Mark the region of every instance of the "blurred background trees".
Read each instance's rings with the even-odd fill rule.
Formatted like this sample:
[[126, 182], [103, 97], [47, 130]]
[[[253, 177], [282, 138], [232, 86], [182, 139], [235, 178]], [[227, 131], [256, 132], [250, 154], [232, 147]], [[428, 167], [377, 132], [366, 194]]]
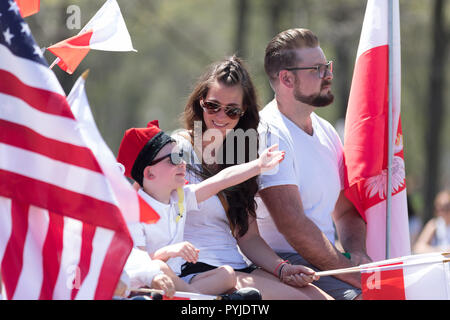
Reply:
[[[187, 98], [197, 78], [209, 64], [228, 55], [237, 54], [246, 60], [257, 88], [261, 107], [274, 97], [265, 76], [263, 66], [264, 49], [268, 41], [279, 31], [294, 27], [308, 27], [318, 35], [327, 58], [334, 61], [334, 84], [335, 102], [332, 106], [319, 110], [319, 114], [343, 130], [343, 124], [366, 2], [359, 0], [117, 0], [121, 9], [137, 53], [123, 53], [91, 51], [73, 75], [68, 75], [55, 66], [54, 71], [67, 94], [79, 75], [88, 67], [91, 71], [87, 83], [87, 93], [98, 127], [109, 146], [116, 154], [123, 134], [127, 128], [146, 125], [149, 120], [158, 119], [162, 128], [169, 132], [180, 127], [179, 118]], [[432, 201], [438, 190], [450, 186], [450, 119], [448, 90], [450, 23], [450, 6], [447, 0], [400, 0], [402, 55], [402, 121], [408, 190], [411, 196], [411, 205], [425, 221], [432, 216]], [[80, 29], [69, 29], [67, 23], [72, 14], [66, 10], [71, 4], [80, 7], [81, 29], [101, 6], [105, 0], [41, 0], [41, 12], [27, 19], [36, 40], [41, 47], [47, 47], [54, 43], [77, 34]], [[50, 63], [56, 58], [46, 50], [45, 56]]]

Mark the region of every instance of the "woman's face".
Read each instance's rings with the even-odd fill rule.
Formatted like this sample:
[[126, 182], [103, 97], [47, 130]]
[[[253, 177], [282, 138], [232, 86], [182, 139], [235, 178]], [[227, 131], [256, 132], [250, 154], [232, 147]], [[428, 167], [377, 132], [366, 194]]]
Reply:
[[437, 215], [442, 217], [445, 221], [447, 225], [450, 225], [450, 197], [448, 196], [443, 196], [438, 200], [440, 200], [436, 205], [436, 209]]
[[227, 130], [235, 128], [240, 118], [232, 119], [225, 113], [224, 108], [227, 107], [243, 109], [243, 88], [239, 85], [231, 86], [227, 86], [215, 80], [209, 88], [208, 93], [203, 102], [211, 102], [221, 107], [218, 112], [212, 114], [207, 111], [203, 110], [203, 119], [207, 129], [214, 129], [218, 130], [225, 136]]

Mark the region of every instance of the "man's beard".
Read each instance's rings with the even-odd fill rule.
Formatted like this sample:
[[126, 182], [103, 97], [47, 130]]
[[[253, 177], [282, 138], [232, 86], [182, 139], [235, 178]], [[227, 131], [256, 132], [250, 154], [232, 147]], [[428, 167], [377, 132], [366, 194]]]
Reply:
[[[316, 94], [309, 95], [309, 96], [304, 95], [300, 92], [298, 83], [296, 83], [296, 87], [294, 91], [294, 96], [296, 100], [309, 105], [317, 107], [322, 107], [327, 106], [333, 102], [334, 100], [334, 96], [330, 91], [323, 95], [320, 94], [320, 92]], [[323, 81], [321, 85], [321, 89], [324, 86], [332, 84], [331, 83], [331, 81]]]

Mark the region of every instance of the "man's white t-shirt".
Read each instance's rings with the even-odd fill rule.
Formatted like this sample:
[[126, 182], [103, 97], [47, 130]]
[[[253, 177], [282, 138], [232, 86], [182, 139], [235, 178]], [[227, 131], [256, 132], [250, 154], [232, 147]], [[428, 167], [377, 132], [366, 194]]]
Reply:
[[[258, 130], [260, 137], [260, 144], [261, 150], [275, 143], [279, 143], [279, 149], [286, 152], [284, 161], [276, 168], [261, 175], [259, 179], [260, 190], [270, 187], [281, 185], [296, 185], [299, 189], [304, 211], [307, 217], [313, 221], [332, 243], [334, 243], [335, 231], [331, 215], [333, 211], [340, 192], [343, 187], [343, 147], [337, 132], [330, 123], [313, 113], [311, 114], [313, 133], [311, 137], [279, 111], [275, 99], [260, 112], [261, 121]], [[258, 196], [257, 201], [258, 207], [257, 212], [260, 234], [275, 251], [282, 252], [296, 252], [293, 248], [278, 231], [262, 200]]]
[[[129, 230], [133, 240], [135, 247], [145, 247], [148, 253], [153, 253], [163, 247], [184, 241], [184, 231], [187, 212], [198, 209], [197, 199], [191, 185], [187, 185], [183, 187], [184, 195], [184, 201], [182, 202], [184, 210], [183, 214], [180, 216], [180, 210], [178, 202], [178, 195], [176, 190], [172, 192], [169, 204], [162, 203], [150, 196], [141, 189], [138, 192], [143, 199], [160, 215], [160, 219], [155, 224], [139, 223], [132, 223], [128, 225]], [[181, 257], [170, 258], [166, 263], [178, 275], [181, 271], [181, 265], [185, 262]], [[177, 222], [178, 215], [180, 217]]]

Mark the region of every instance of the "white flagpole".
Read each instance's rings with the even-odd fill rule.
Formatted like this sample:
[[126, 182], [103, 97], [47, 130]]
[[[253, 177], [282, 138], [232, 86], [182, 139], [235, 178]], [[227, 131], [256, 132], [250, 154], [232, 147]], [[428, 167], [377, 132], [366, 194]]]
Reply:
[[392, 170], [393, 148], [393, 134], [392, 130], [393, 116], [392, 98], [393, 90], [393, 30], [393, 0], [388, 0], [388, 39], [389, 61], [388, 90], [388, 163], [387, 170], [388, 168], [387, 181], [387, 188], [386, 193], [387, 197], [386, 208], [386, 259], [390, 259], [390, 237], [391, 225], [392, 189]]
[[61, 58], [57, 57], [50, 66], [49, 69], [52, 69], [54, 66], [55, 65], [61, 60], [59, 59]]
[[[435, 263], [450, 263], [450, 253], [443, 252], [434, 255], [422, 254], [423, 258], [411, 261], [405, 260], [403, 264], [389, 264], [390, 263], [395, 263], [401, 261], [397, 258], [391, 259], [387, 259], [391, 261], [379, 261], [375, 264], [376, 263], [371, 263], [353, 267], [339, 269], [329, 270], [317, 272], [314, 274], [320, 277], [325, 276], [332, 276], [340, 274], [344, 274], [360, 272], [376, 272], [390, 270], [396, 270], [401, 268]], [[384, 264], [388, 264], [390, 265], [382, 265]], [[412, 256], [407, 256], [407, 258]]]

